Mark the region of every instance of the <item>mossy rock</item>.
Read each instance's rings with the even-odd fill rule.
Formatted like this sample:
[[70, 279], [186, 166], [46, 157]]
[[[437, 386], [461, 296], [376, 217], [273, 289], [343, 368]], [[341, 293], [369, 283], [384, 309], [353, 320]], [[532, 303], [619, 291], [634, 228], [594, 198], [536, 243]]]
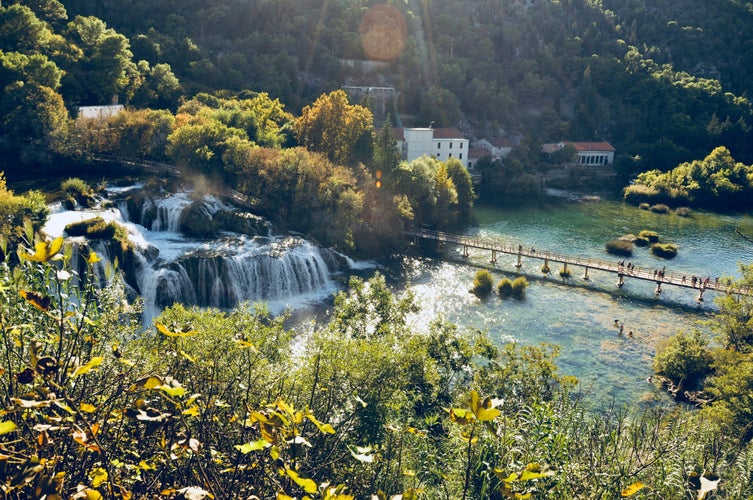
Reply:
[[633, 242], [628, 241], [621, 239], [617, 239], [606, 243], [605, 248], [608, 253], [613, 255], [626, 256], [632, 256], [634, 246]]
[[221, 230], [250, 235], [266, 235], [269, 230], [269, 223], [261, 217], [247, 212], [220, 210], [214, 214], [213, 218], [215, 222]]
[[655, 231], [645, 230], [644, 230], [639, 233], [639, 237], [644, 238], [650, 242], [651, 243], [655, 243], [659, 242], [659, 233]]
[[650, 206], [649, 210], [652, 212], [661, 214], [665, 214], [670, 212], [670, 207], [664, 204], [658, 204]]
[[119, 226], [113, 222], [108, 223], [100, 217], [96, 217], [82, 221], [71, 223], [65, 226], [65, 233], [72, 237], [79, 236], [84, 236], [91, 239], [114, 239]]
[[206, 239], [215, 237], [220, 229], [218, 224], [214, 220], [204, 202], [199, 201], [191, 204], [182, 211], [179, 218], [179, 229], [181, 233], [189, 237]]
[[685, 217], [689, 217], [693, 214], [692, 213], [691, 209], [688, 207], [678, 207], [675, 212], [678, 216]]
[[649, 246], [650, 242], [647, 238], [642, 237], [638, 236], [634, 241], [635, 246], [641, 247], [645, 247]]
[[650, 204], [646, 202], [643, 202], [639, 204], [639, 209], [644, 210], [649, 210], [650, 208]]
[[651, 253], [658, 257], [666, 259], [672, 259], [677, 255], [678, 251], [678, 246], [674, 244], [670, 243], [656, 243], [651, 246]]

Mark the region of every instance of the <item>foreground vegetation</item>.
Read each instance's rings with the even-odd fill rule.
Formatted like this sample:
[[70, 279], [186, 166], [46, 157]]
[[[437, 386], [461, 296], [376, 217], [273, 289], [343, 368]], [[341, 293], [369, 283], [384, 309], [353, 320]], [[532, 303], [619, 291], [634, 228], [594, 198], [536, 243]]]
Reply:
[[[736, 408], [715, 405], [712, 413], [660, 408], [588, 408], [576, 380], [557, 374], [555, 346], [493, 345], [482, 331], [463, 331], [439, 317], [422, 332], [409, 326], [408, 316], [419, 309], [411, 296], [392, 296], [380, 274], [367, 281], [352, 279], [349, 292], [338, 293], [330, 320], [299, 334], [284, 328], [284, 318], [273, 318], [260, 306], [226, 312], [170, 307], [144, 330], [137, 305], [127, 304], [117, 277], [105, 290], [94, 289], [93, 268], [101, 264], [96, 253], [75, 254], [59, 239], [22, 247], [18, 266], [0, 263], [0, 334], [5, 354], [0, 361], [0, 388], [3, 404], [0, 422], [0, 485], [6, 498], [50, 497], [121, 498], [156, 496], [167, 498], [225, 498], [230, 497], [347, 499], [402, 494], [404, 498], [482, 498], [503, 496], [525, 498], [703, 497], [712, 490], [717, 498], [740, 498], [753, 494], [753, 449], [748, 443], [744, 413], [730, 419]], [[73, 272], [73, 259], [84, 259], [82, 273]]]

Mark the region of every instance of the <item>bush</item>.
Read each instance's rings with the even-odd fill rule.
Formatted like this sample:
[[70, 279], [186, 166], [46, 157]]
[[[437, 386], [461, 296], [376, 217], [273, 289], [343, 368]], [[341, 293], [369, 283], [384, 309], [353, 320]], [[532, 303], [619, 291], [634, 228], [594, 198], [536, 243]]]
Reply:
[[504, 278], [499, 281], [497, 286], [497, 290], [500, 296], [505, 297], [512, 295], [513, 288], [512, 284], [512, 280], [508, 278]]
[[639, 233], [639, 237], [644, 238], [651, 243], [657, 243], [659, 240], [659, 233], [654, 231], [644, 230]]
[[690, 217], [691, 215], [691, 209], [688, 207], [678, 207], [675, 212], [677, 216], [686, 217]]
[[122, 242], [127, 241], [127, 234], [126, 229], [114, 222], [107, 222], [100, 217], [95, 217], [83, 221], [71, 223], [65, 226], [65, 231], [68, 236], [84, 236], [90, 239], [106, 240], [107, 239], [115, 239]]
[[658, 347], [653, 363], [655, 373], [665, 376], [677, 384], [683, 381], [687, 384], [687, 388], [694, 388], [711, 371], [712, 353], [708, 346], [708, 341], [698, 330], [691, 333], [681, 332], [661, 343]]
[[632, 242], [621, 239], [617, 239], [606, 243], [605, 247], [607, 252], [610, 254], [622, 256], [632, 256], [633, 249], [634, 245]]
[[512, 281], [512, 296], [519, 298], [523, 296], [528, 285], [528, 281], [524, 276], [520, 276]]
[[670, 207], [664, 204], [655, 204], [657, 205], [653, 205], [648, 209], [651, 211], [655, 213], [665, 214], [670, 212]]
[[624, 200], [634, 205], [639, 203], [642, 205], [647, 202], [654, 201], [660, 195], [660, 191], [658, 189], [641, 184], [634, 184], [626, 187], [624, 194]]
[[491, 273], [487, 270], [479, 270], [476, 274], [474, 280], [472, 291], [475, 295], [481, 296], [486, 295], [490, 293], [493, 287], [493, 281]]
[[73, 201], [84, 207], [91, 207], [94, 203], [94, 194], [91, 187], [83, 180], [79, 178], [70, 178], [61, 182], [61, 190], [67, 195], [68, 200], [72, 200], [70, 205], [74, 205]]
[[678, 247], [676, 244], [668, 243], [656, 243], [651, 246], [651, 253], [658, 257], [668, 259], [674, 258], [678, 252]]
[[645, 247], [649, 245], [649, 243], [650, 243], [648, 239], [643, 237], [637, 237], [634, 241], [635, 246], [641, 247]]

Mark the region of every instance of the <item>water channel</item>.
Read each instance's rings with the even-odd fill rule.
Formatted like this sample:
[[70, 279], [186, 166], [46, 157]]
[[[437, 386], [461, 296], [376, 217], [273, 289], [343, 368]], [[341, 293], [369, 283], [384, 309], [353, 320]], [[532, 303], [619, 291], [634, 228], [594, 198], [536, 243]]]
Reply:
[[[515, 257], [500, 255], [496, 264], [491, 264], [489, 252], [474, 251], [468, 260], [463, 258], [461, 249], [448, 246], [443, 250], [444, 258], [407, 257], [390, 276], [398, 289], [412, 289], [423, 309], [413, 320], [418, 329], [440, 314], [462, 326], [484, 329], [499, 343], [512, 341], [528, 344], [551, 343], [562, 347], [557, 362], [561, 374], [578, 376], [583, 391], [598, 404], [630, 404], [662, 400], [667, 396], [647, 382], [657, 344], [682, 329], [698, 328], [708, 332], [707, 327], [698, 324], [716, 310], [713, 301], [715, 294], [708, 293], [704, 302], [697, 302], [697, 291], [667, 285], [657, 298], [654, 284], [628, 279], [622, 289], [617, 288], [615, 274], [591, 272], [589, 282], [582, 279], [583, 269], [571, 268], [570, 286], [564, 285], [557, 273], [562, 265], [551, 263], [552, 273], [543, 278], [540, 260], [523, 261], [522, 272], [529, 276], [529, 285], [524, 300], [502, 299], [494, 295], [482, 300], [467, 292], [479, 267], [490, 268], [496, 281], [505, 276], [516, 277]], [[632, 257], [624, 259], [635, 265], [707, 277], [739, 277], [738, 263], [753, 263], [753, 244], [735, 232], [753, 235], [753, 218], [743, 214], [724, 215], [696, 211], [689, 217], [654, 213], [615, 201], [595, 201], [511, 209], [479, 208], [475, 210], [476, 223], [464, 232], [469, 235], [494, 238], [506, 243], [601, 260], [620, 260], [605, 253], [604, 244], [609, 240], [646, 229], [658, 232], [662, 241], [679, 244], [677, 258], [666, 260], [654, 257], [647, 248], [636, 248]], [[624, 323], [624, 334], [620, 337], [614, 321]]]

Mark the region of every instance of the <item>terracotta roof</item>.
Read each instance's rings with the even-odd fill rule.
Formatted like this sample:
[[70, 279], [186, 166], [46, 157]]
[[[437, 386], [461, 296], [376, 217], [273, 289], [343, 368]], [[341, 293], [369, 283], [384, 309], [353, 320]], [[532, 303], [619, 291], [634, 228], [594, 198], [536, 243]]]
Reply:
[[491, 156], [491, 154], [486, 148], [480, 147], [472, 147], [474, 148], [469, 148], [468, 153], [468, 157], [471, 158], [482, 158], [487, 156]]
[[498, 148], [505, 147], [512, 147], [514, 146], [513, 142], [509, 139], [505, 137], [498, 137], [500, 138], [487, 139], [488, 142], [493, 146]]
[[595, 151], [606, 152], [616, 152], [615, 148], [607, 142], [573, 142], [565, 141], [558, 143], [547, 143], [542, 145], [543, 152], [551, 154], [561, 149], [566, 145], [571, 145], [579, 152]]
[[615, 148], [607, 142], [569, 142], [577, 151], [607, 151], [614, 152]]
[[463, 139], [462, 135], [457, 129], [453, 128], [438, 128], [433, 130], [433, 139]]

